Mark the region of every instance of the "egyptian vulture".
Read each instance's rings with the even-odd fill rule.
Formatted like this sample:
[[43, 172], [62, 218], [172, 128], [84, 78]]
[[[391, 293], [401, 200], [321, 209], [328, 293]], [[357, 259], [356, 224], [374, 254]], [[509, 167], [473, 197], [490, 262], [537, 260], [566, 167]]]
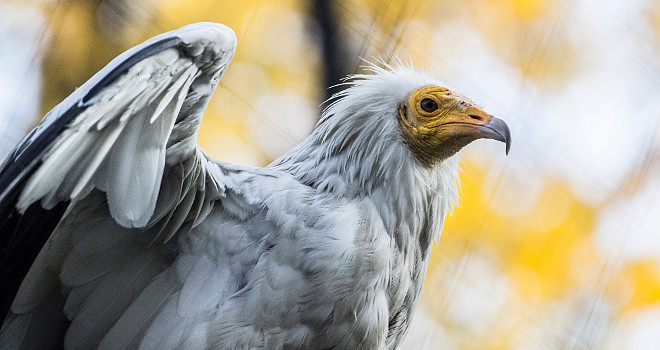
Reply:
[[204, 109], [234, 53], [237, 40], [232, 30], [222, 24], [196, 23], [155, 37], [120, 55], [46, 115], [42, 122], [18, 144], [0, 169], [1, 293], [3, 322], [0, 334], [1, 349], [90, 348], [113, 349], [248, 349], [394, 349], [401, 343], [419, 298], [433, 240], [439, 236], [445, 215], [457, 198], [457, 151], [476, 139], [487, 138], [505, 142], [509, 151], [510, 133], [505, 123], [484, 112], [468, 99], [440, 85], [434, 77], [408, 66], [372, 66], [367, 74], [354, 75], [328, 105], [311, 135], [264, 169], [212, 160], [197, 144], [196, 136]]

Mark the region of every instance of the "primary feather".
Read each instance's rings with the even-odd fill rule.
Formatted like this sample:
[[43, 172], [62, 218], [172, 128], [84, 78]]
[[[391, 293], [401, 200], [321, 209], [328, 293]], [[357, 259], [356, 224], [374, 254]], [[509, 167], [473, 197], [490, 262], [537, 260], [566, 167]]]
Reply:
[[[65, 348], [149, 349], [250, 348], [396, 348], [405, 334], [421, 290], [433, 239], [439, 237], [445, 215], [457, 198], [457, 157], [438, 158], [431, 167], [416, 152], [415, 132], [429, 131], [425, 118], [414, 119], [416, 91], [439, 84], [433, 76], [404, 65], [371, 67], [371, 74], [353, 76], [325, 111], [312, 135], [266, 168], [239, 166], [213, 160], [197, 147], [196, 134], [205, 106], [234, 52], [236, 38], [230, 29], [220, 24], [198, 23], [157, 37], [122, 55], [48, 114], [42, 123], [14, 151], [0, 171], [0, 225], [8, 239], [3, 251], [3, 277], [9, 287], [3, 293], [6, 316], [0, 335], [0, 348], [49, 348], [62, 341]], [[447, 109], [444, 114], [466, 112], [465, 102]], [[508, 131], [492, 126], [508, 142]], [[50, 237], [45, 244], [29, 237]], [[27, 274], [17, 267], [31, 265]]]

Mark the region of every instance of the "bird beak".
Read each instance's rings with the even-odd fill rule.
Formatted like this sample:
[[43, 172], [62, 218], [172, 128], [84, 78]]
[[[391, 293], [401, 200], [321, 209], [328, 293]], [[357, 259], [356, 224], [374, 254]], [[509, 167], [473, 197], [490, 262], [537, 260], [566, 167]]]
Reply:
[[479, 128], [479, 132], [482, 137], [492, 139], [506, 143], [505, 151], [507, 156], [511, 146], [511, 137], [509, 129], [507, 125], [503, 120], [493, 117], [492, 117], [489, 122]]
[[465, 111], [469, 118], [466, 122], [475, 126], [477, 135], [481, 138], [492, 139], [499, 141], [504, 142], [506, 146], [506, 154], [508, 155], [511, 145], [511, 136], [510, 131], [506, 123], [502, 120], [492, 116], [477, 107], [470, 106]]

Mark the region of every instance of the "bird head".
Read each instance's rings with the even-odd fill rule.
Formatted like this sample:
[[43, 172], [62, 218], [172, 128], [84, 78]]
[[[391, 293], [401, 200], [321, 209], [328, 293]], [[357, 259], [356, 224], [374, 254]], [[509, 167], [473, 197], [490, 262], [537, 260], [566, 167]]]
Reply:
[[472, 101], [446, 88], [434, 85], [418, 88], [411, 92], [406, 100], [399, 105], [398, 112], [398, 120], [405, 140], [412, 152], [419, 161], [427, 167], [431, 167], [452, 156], [465, 146], [475, 140], [483, 138], [505, 142], [507, 155], [510, 149], [511, 141], [510, 132], [506, 124], [500, 119], [493, 117], [474, 105]]
[[[272, 166], [296, 175], [300, 181], [316, 188], [339, 194], [350, 193], [370, 193], [372, 189], [387, 183], [390, 188], [398, 188], [402, 191], [411, 190], [421, 181], [425, 183], [424, 188], [453, 188], [459, 160], [452, 156], [469, 143], [480, 138], [488, 138], [505, 142], [507, 153], [511, 142], [510, 133], [505, 123], [481, 110], [470, 100], [444, 87], [434, 75], [397, 62], [393, 64], [367, 64], [364, 74], [351, 75], [345, 82], [345, 89], [335, 94], [324, 111], [318, 124], [310, 136], [293, 149], [274, 162]], [[447, 195], [448, 200], [457, 196]]]

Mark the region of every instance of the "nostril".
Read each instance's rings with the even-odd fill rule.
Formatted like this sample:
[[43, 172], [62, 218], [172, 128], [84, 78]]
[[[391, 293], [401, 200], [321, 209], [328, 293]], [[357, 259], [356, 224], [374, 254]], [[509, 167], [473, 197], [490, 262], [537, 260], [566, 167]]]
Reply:
[[483, 117], [482, 117], [478, 115], [470, 114], [469, 117], [476, 120], [482, 121], [484, 120]]

